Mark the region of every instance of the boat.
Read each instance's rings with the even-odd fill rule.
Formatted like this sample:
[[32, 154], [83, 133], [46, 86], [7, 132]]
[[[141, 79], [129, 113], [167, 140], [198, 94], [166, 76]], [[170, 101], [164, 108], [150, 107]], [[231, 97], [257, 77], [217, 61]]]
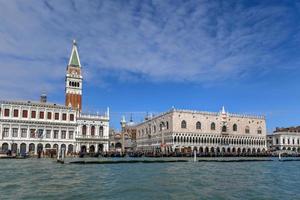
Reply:
[[0, 152], [0, 159], [9, 159], [16, 158], [16, 155], [13, 154], [9, 152]]

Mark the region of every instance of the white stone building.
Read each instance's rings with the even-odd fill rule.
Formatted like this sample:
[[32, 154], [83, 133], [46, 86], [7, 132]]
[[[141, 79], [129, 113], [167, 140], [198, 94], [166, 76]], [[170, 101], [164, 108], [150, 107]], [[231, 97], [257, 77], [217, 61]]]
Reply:
[[136, 125], [135, 127], [137, 131], [137, 150], [142, 151], [160, 151], [168, 153], [169, 152], [190, 152], [195, 150], [199, 153], [206, 154], [210, 153], [223, 154], [254, 154], [266, 151], [266, 126], [265, 117], [261, 116], [254, 116], [226, 113], [224, 107], [221, 112], [208, 112], [172, 109], [169, 111], [148, 119], [143, 122]]
[[80, 115], [77, 119], [77, 133], [75, 137], [76, 139], [77, 149], [76, 149], [78, 153], [78, 151], [87, 152], [97, 152], [108, 151], [109, 147], [109, 110], [104, 114], [106, 115], [84, 114], [80, 114]]
[[298, 152], [300, 152], [300, 127], [291, 127], [287, 128], [277, 128], [273, 135], [269, 135], [270, 138], [272, 138], [272, 142], [270, 150], [274, 151], [283, 150], [288, 150]]
[[55, 149], [59, 151], [62, 148], [66, 149], [66, 152], [95, 152], [108, 151], [109, 125], [109, 110], [102, 115], [96, 114], [86, 114], [82, 113], [82, 88], [83, 80], [80, 61], [76, 42], [74, 40], [71, 54], [67, 68], [65, 83], [65, 105], [60, 105], [52, 103], [47, 103], [47, 98], [44, 94], [41, 98], [40, 102], [28, 101], [0, 101], [0, 149], [3, 151], [11, 150], [14, 152], [37, 154], [38, 151], [43, 151], [46, 149]]
[[15, 152], [25, 153], [30, 152], [36, 154], [38, 150], [41, 150], [53, 148], [59, 149], [63, 147], [68, 152], [74, 152], [75, 142], [75, 136], [77, 127], [76, 116], [76, 111], [73, 110], [61, 105], [52, 104], [44, 102], [18, 101], [0, 101], [0, 131], [1, 129], [0, 144], [3, 152], [9, 149]]

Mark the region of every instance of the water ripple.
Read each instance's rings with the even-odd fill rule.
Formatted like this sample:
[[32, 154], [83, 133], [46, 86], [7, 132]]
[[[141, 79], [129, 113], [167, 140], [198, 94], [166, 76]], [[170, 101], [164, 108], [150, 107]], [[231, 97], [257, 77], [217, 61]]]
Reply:
[[197, 163], [159, 163], [145, 164], [141, 163], [133, 164], [107, 165], [63, 165], [55, 163], [53, 160], [41, 159], [28, 159], [24, 160], [0, 160], [0, 199], [132, 199], [130, 200], [139, 199], [300, 199], [298, 188], [300, 181], [300, 162], [265, 162], [221, 163], [207, 163], [203, 162]]

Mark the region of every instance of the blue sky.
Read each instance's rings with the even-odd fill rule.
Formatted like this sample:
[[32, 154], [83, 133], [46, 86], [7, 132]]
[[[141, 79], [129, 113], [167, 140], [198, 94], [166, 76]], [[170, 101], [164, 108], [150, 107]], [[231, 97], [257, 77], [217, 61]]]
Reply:
[[140, 121], [146, 112], [155, 113], [166, 111], [172, 107], [211, 111], [219, 111], [223, 104], [229, 112], [266, 115], [268, 131], [272, 131], [275, 127], [299, 125], [300, 105], [299, 85], [300, 81], [300, 53], [300, 1], [255, 0], [239, 1], [87, 1], [80, 0], [72, 1], [13, 1], [0, 0], [0, 94], [3, 99], [37, 99], [42, 91], [47, 91], [49, 101], [64, 103], [64, 79], [66, 67], [70, 53], [72, 40], [77, 39], [80, 57], [84, 72], [84, 110], [91, 112], [104, 111], [108, 105], [111, 110], [112, 125], [118, 129], [121, 115], [126, 113], [127, 119], [132, 112], [135, 121]]

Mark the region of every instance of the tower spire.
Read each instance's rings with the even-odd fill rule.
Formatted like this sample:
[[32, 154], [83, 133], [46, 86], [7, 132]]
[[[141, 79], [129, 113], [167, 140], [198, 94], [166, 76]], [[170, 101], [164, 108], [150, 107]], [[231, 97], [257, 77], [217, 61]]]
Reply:
[[77, 46], [76, 40], [74, 39], [73, 41], [71, 54], [68, 65], [70, 66], [81, 67], [80, 59], [79, 56]]
[[226, 114], [225, 109], [224, 105], [223, 107], [222, 105], [222, 114]]

